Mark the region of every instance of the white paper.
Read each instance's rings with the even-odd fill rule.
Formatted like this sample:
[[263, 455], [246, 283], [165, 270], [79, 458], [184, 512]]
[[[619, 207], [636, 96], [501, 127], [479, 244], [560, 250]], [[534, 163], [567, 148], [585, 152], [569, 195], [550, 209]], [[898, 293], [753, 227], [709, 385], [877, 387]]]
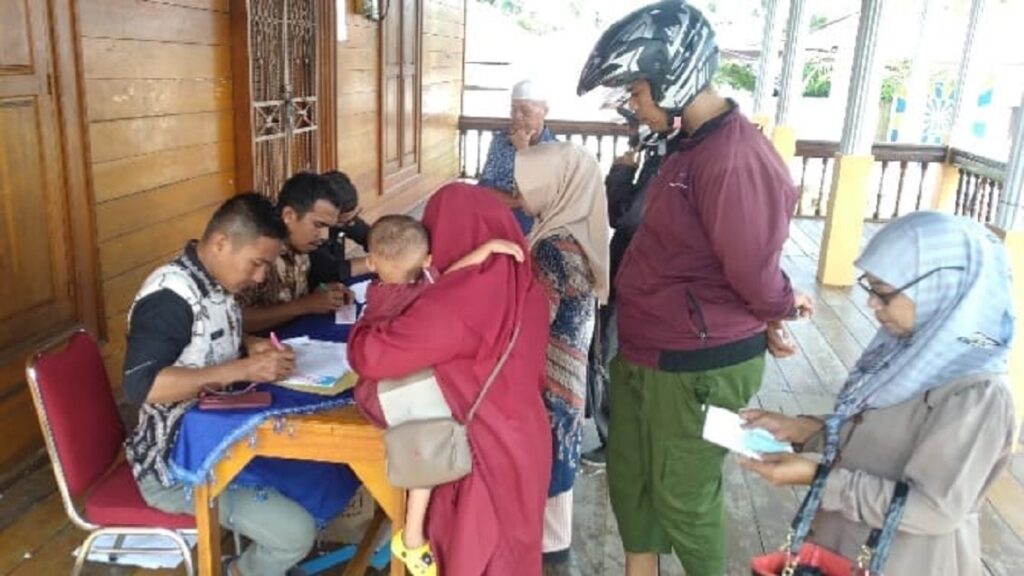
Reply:
[[354, 324], [357, 319], [357, 315], [358, 307], [355, 303], [343, 306], [336, 311], [336, 316], [335, 320], [336, 324]]
[[296, 356], [296, 365], [295, 372], [281, 382], [290, 384], [303, 385], [315, 387], [329, 388], [335, 384], [337, 380], [351, 370], [347, 358], [347, 347], [345, 343], [341, 343], [317, 340], [306, 337], [299, 337], [282, 341], [292, 348]]
[[[707, 441], [723, 447], [752, 459], [761, 460], [761, 454], [750, 447], [754, 440], [751, 436], [757, 434], [764, 434], [765, 432], [743, 428], [744, 420], [736, 413], [726, 409], [710, 405], [706, 411], [703, 438]], [[777, 452], [792, 452], [792, 448], [780, 443]]]
[[[96, 539], [88, 557], [88, 562], [133, 566], [150, 569], [170, 569], [177, 568], [182, 562], [182, 558], [178, 550], [169, 539], [156, 536], [144, 535], [126, 535], [120, 548], [131, 549], [167, 549], [167, 554], [134, 554], [129, 551], [112, 557], [106, 553], [96, 552], [94, 548], [108, 548], [114, 545], [117, 535], [103, 535]], [[184, 535], [184, 539], [191, 549], [196, 544], [196, 537], [191, 535]], [[80, 547], [72, 551], [72, 556], [77, 556]]]
[[365, 304], [367, 295], [367, 291], [371, 281], [370, 280], [366, 280], [349, 286], [349, 289], [354, 293], [356, 302]]

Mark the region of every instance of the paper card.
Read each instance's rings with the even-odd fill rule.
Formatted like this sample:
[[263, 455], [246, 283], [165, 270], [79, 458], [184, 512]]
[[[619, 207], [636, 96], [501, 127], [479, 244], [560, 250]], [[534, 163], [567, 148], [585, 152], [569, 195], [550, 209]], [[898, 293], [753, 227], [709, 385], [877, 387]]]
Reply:
[[349, 286], [349, 289], [354, 293], [356, 302], [362, 303], [366, 303], [367, 291], [371, 282], [370, 280], [366, 280]]
[[705, 440], [750, 458], [761, 460], [762, 453], [792, 452], [792, 445], [775, 440], [767, 431], [761, 429], [743, 429], [744, 420], [736, 413], [726, 409], [714, 406], [709, 406], [706, 413], [703, 434]]
[[354, 303], [352, 304], [346, 305], [340, 308], [336, 312], [336, 316], [335, 320], [336, 324], [353, 324], [357, 321], [358, 311], [358, 305]]

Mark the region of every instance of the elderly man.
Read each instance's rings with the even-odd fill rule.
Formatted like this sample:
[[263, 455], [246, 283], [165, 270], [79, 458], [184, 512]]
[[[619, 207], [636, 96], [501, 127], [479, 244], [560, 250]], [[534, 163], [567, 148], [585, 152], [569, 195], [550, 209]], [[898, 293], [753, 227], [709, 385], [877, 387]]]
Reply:
[[554, 136], [544, 125], [546, 116], [548, 112], [547, 99], [537, 84], [530, 80], [524, 80], [515, 84], [512, 91], [509, 130], [496, 132], [490, 146], [479, 184], [507, 193], [507, 198], [524, 233], [528, 233], [532, 226], [533, 220], [521, 210], [513, 197], [516, 191], [514, 172], [516, 152], [542, 142], [555, 140]]

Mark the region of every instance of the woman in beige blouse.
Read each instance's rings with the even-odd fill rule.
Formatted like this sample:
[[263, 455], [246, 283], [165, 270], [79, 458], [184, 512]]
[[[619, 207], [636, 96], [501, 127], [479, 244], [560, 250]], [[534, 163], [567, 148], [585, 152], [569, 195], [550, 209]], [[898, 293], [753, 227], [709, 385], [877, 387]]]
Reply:
[[[873, 529], [881, 528], [897, 481], [909, 484], [908, 498], [885, 567], [888, 574], [982, 575], [977, 511], [986, 490], [1007, 465], [1013, 441], [1013, 409], [1006, 371], [1014, 324], [1008, 259], [999, 239], [982, 226], [968, 220], [934, 212], [917, 212], [893, 222], [877, 234], [856, 264], [866, 273], [859, 280], [882, 327], [852, 370], [837, 399], [834, 414], [820, 418], [787, 416], [755, 409], [744, 413], [748, 426], [764, 428], [780, 440], [792, 442], [800, 451], [822, 453], [821, 464], [831, 471], [810, 490], [821, 500], [800, 519], [811, 524], [810, 541], [853, 559]], [[763, 462], [744, 460], [741, 464], [777, 485], [812, 485], [818, 462], [797, 454], [766, 455]]]

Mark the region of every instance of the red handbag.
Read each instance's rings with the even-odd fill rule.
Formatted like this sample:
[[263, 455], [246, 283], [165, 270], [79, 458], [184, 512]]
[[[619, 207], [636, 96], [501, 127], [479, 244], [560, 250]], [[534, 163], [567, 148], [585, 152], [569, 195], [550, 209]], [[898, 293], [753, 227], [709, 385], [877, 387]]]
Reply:
[[852, 562], [847, 558], [832, 551], [812, 543], [805, 543], [800, 549], [795, 563], [791, 562], [791, 554], [786, 550], [781, 550], [768, 554], [755, 557], [751, 562], [751, 571], [754, 576], [777, 576], [785, 574], [793, 574], [797, 566], [808, 566], [816, 568], [824, 576], [850, 576], [855, 573], [852, 570]]

